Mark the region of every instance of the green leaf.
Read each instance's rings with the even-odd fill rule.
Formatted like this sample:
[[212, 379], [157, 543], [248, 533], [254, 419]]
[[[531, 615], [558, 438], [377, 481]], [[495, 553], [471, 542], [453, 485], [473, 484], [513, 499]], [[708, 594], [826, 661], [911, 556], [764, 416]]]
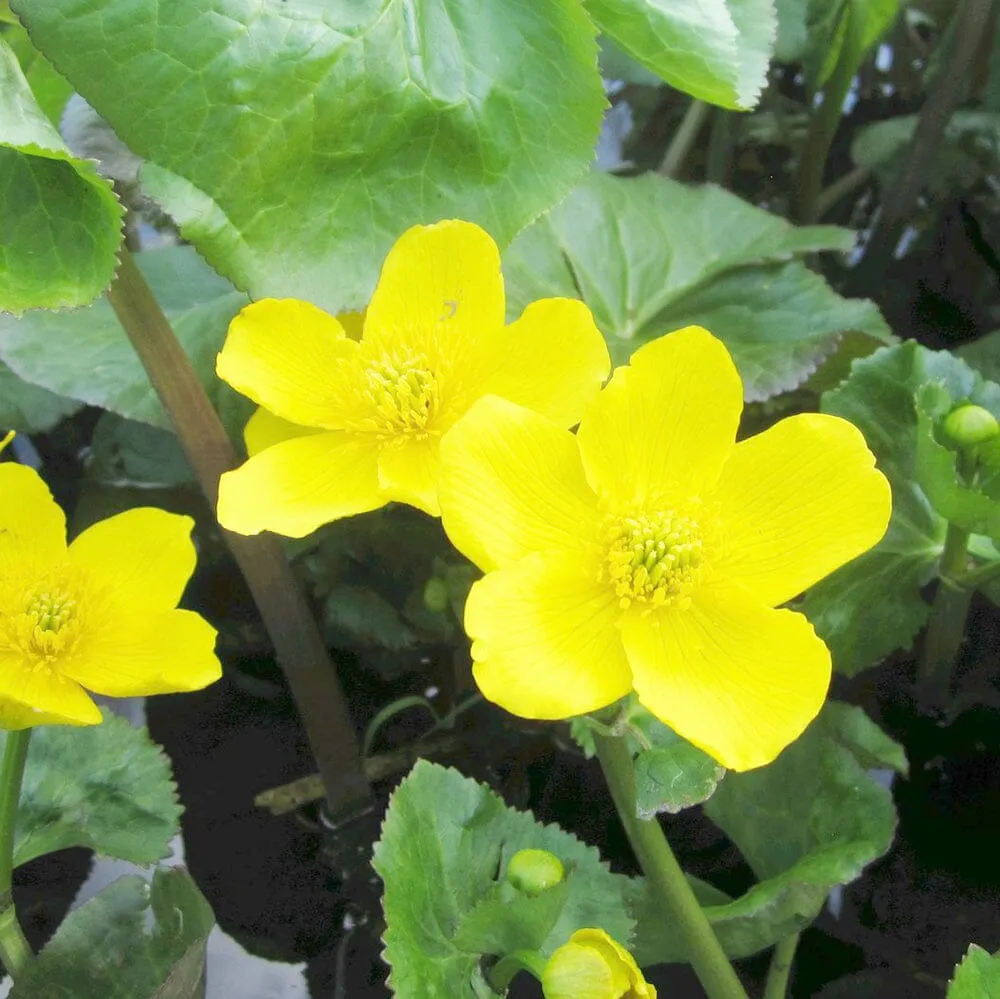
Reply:
[[[890, 792], [866, 773], [873, 764], [907, 772], [904, 752], [857, 708], [830, 702], [801, 737], [767, 767], [744, 773], [730, 773], [704, 807], [707, 814], [737, 845], [761, 881], [739, 899], [730, 902], [702, 886], [696, 888], [709, 919], [730, 957], [747, 956], [808, 925], [820, 911], [831, 888], [855, 880], [866, 866], [890, 849], [897, 818]], [[635, 953], [639, 963], [683, 959], [670, 926], [658, 914], [647, 895], [638, 899]]]
[[[20, 319], [0, 314], [0, 356], [17, 374], [60, 395], [109, 410], [127, 418], [167, 428], [170, 423], [139, 360], [109, 305], [103, 299], [91, 308], [64, 314], [32, 313]], [[230, 430], [242, 429], [253, 406], [214, 376], [215, 357], [222, 344], [231, 318], [249, 301], [212, 270], [191, 247], [170, 247], [137, 254], [137, 261], [221, 417]]]
[[711, 796], [725, 773], [725, 769], [709, 756], [685, 740], [657, 719], [636, 701], [629, 709], [629, 725], [638, 732], [640, 737], [629, 740], [636, 749], [635, 767], [636, 811], [641, 818], [648, 819], [661, 812], [673, 814], [706, 800]]
[[600, 29], [632, 57], [673, 86], [700, 99], [728, 108], [747, 109], [755, 106], [766, 81], [768, 65], [778, 25], [773, 0], [590, 0], [585, 5]]
[[668, 331], [693, 323], [707, 327], [727, 344], [743, 377], [746, 397], [755, 401], [800, 385], [836, 347], [842, 334], [857, 329], [877, 343], [891, 340], [890, 332], [872, 302], [843, 299], [796, 258], [823, 250], [847, 250], [854, 244], [853, 232], [833, 226], [796, 227], [716, 187], [693, 188], [652, 175], [630, 180], [594, 173], [554, 210], [518, 237], [504, 257], [510, 315], [515, 316], [534, 299], [550, 296], [580, 297], [591, 307], [617, 364], [625, 362], [637, 346]]
[[[288, 4], [227, 0], [224, 16], [199, 0], [97, 0], [83, 6], [73, 0], [18, 0], [12, 5], [39, 46], [134, 152], [148, 161], [141, 175], [146, 190], [179, 222], [182, 231], [219, 271], [255, 296], [298, 296], [334, 311], [365, 304], [389, 245], [410, 225], [454, 216], [480, 223], [502, 244], [567, 191], [590, 162], [605, 101], [596, 62], [595, 30], [577, 0], [363, 0], [300, 0]], [[128, 31], [108, 31], [108, 23], [126, 23]]]
[[808, 0], [807, 28], [809, 44], [805, 57], [806, 77], [817, 90], [829, 80], [837, 64], [845, 64], [849, 79], [861, 65], [869, 51], [895, 21], [901, 7], [902, 0]]
[[[447, 996], [457, 999], [481, 995], [486, 987], [479, 974], [480, 953], [501, 951], [513, 940], [526, 947], [526, 933], [544, 955], [563, 943], [576, 928], [600, 926], [625, 945], [633, 928], [621, 896], [629, 880], [609, 872], [595, 850], [555, 826], [541, 826], [531, 814], [510, 809], [489, 788], [446, 768], [421, 760], [392, 795], [379, 842], [375, 846], [373, 865], [386, 884], [383, 902], [386, 923], [384, 956], [391, 967], [389, 984], [397, 994], [413, 999]], [[509, 858], [522, 848], [546, 849], [558, 857], [571, 873], [566, 881], [564, 904], [554, 920], [548, 907], [560, 897], [544, 893], [527, 903], [501, 887]]]
[[30, 384], [19, 377], [5, 365], [0, 364], [0, 428], [7, 430], [11, 429], [28, 434], [48, 431], [64, 418], [73, 414], [81, 408], [80, 403], [64, 398], [38, 386]]
[[1000, 999], [1000, 954], [991, 955], [979, 946], [972, 944], [961, 963], [956, 968], [955, 974], [947, 992], [947, 999]]
[[122, 219], [121, 207], [108, 183], [98, 175], [92, 163], [74, 158], [37, 102], [11, 48], [0, 37], [0, 212], [5, 232], [0, 244], [0, 309], [19, 314], [26, 309], [71, 307], [87, 304], [100, 295], [109, 284], [114, 272]]
[[[14, 862], [15, 867], [44, 854], [73, 846], [89, 847], [100, 854], [138, 864], [151, 864], [170, 855], [170, 842], [179, 830], [180, 808], [167, 759], [143, 729], [138, 729], [107, 711], [101, 725], [82, 727], [40, 726], [32, 734], [15, 829]], [[7, 735], [0, 733], [0, 747]]]
[[962, 345], [956, 349], [955, 353], [985, 378], [996, 383], [1000, 383], [1000, 331], [994, 331], [974, 341]]
[[175, 435], [169, 431], [148, 424], [122, 418], [113, 413], [105, 412], [97, 421], [91, 442], [91, 452], [87, 472], [90, 480], [113, 486], [170, 487], [194, 482], [194, 474]]
[[775, 60], [781, 62], [796, 62], [804, 56], [809, 44], [809, 35], [807, 23], [808, 0], [776, 0], [775, 4], [778, 23], [778, 30], [774, 53]]
[[323, 621], [328, 638], [336, 646], [363, 647], [373, 645], [392, 651], [401, 651], [416, 645], [417, 637], [392, 604], [369, 587], [341, 584], [333, 587], [325, 597], [323, 605]]
[[935, 574], [947, 527], [916, 480], [918, 421], [914, 395], [921, 385], [954, 376], [956, 363], [949, 354], [932, 352], [911, 341], [876, 353], [854, 363], [850, 377], [841, 386], [822, 395], [821, 410], [848, 419], [862, 431], [893, 491], [893, 514], [886, 534], [876, 547], [809, 589], [800, 606], [831, 650], [836, 670], [851, 676], [874, 664], [895, 649], [908, 647], [927, 619], [928, 608], [918, 592]]
[[29, 999], [43, 995], [57, 999], [197, 999], [203, 992], [206, 941], [215, 921], [210, 907], [187, 872], [181, 868], [155, 870], [151, 885], [135, 874], [121, 878], [67, 916], [53, 938], [36, 959], [19, 972], [10, 999]]
[[70, 84], [32, 44], [25, 30], [18, 21], [3, 31], [3, 38], [14, 52], [39, 107], [49, 120], [58, 128], [62, 114], [67, 102], [73, 91]]

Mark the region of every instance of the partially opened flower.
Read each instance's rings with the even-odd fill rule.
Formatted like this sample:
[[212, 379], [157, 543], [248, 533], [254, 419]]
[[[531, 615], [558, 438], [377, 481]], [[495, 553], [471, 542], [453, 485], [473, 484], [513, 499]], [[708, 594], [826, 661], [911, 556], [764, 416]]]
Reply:
[[541, 979], [542, 989], [545, 999], [656, 999], [656, 989], [646, 981], [632, 955], [603, 930], [587, 928], [574, 932], [568, 942], [555, 950], [545, 965]]
[[563, 298], [533, 302], [516, 322], [504, 327], [504, 291], [497, 248], [487, 233], [471, 223], [449, 221], [408, 229], [390, 251], [366, 314], [360, 342], [347, 336], [339, 320], [304, 301], [266, 299], [248, 306], [234, 319], [217, 364], [218, 375], [262, 407], [248, 432], [251, 456], [242, 467], [221, 477], [218, 512], [221, 525], [245, 535], [267, 530], [298, 538], [334, 519], [375, 509], [394, 499], [438, 515], [437, 487], [440, 438], [480, 396], [492, 393], [531, 408], [566, 427], [575, 424], [609, 372], [610, 361], [604, 341], [584, 303]]
[[455, 545], [488, 573], [472, 587], [465, 613], [477, 683], [488, 698], [522, 717], [557, 719], [586, 713], [614, 702], [634, 688], [645, 708], [729, 768], [743, 770], [766, 764], [802, 732], [824, 701], [831, 670], [829, 653], [803, 615], [775, 608], [877, 542], [886, 528], [891, 508], [889, 488], [857, 428], [840, 418], [815, 414], [796, 415], [743, 442], [734, 443], [743, 402], [740, 379], [724, 345], [702, 329], [692, 326], [642, 346], [589, 407], [575, 436], [539, 415], [494, 397], [479, 401], [444, 440], [441, 497], [444, 526]]
[[222, 671], [214, 652], [216, 632], [199, 614], [175, 608], [196, 564], [189, 518], [150, 508], [132, 509], [91, 526], [67, 547], [64, 515], [35, 471], [19, 464], [0, 464], [0, 729], [20, 729], [42, 724], [99, 724], [103, 717], [87, 691], [112, 696], [146, 695], [200, 689], [218, 679]]

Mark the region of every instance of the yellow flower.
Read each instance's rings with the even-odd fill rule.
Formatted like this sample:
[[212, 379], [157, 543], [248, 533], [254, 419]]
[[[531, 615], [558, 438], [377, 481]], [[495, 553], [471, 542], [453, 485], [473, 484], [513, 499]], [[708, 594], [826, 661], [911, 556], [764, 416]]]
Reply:
[[689, 327], [642, 346], [586, 410], [575, 436], [536, 414], [496, 398], [479, 401], [444, 440], [441, 497], [444, 526], [455, 545], [488, 573], [472, 587], [465, 613], [477, 682], [487, 698], [520, 716], [555, 720], [594, 711], [634, 690], [651, 713], [729, 768], [741, 771], [766, 764], [801, 733], [823, 703], [830, 676], [830, 655], [802, 614], [774, 609], [877, 542], [888, 524], [890, 491], [859, 431], [845, 420], [818, 414], [796, 415], [741, 443], [734, 443], [742, 407], [741, 381], [724, 346], [704, 329]]
[[67, 547], [64, 515], [37, 474], [23, 465], [0, 464], [0, 729], [20, 729], [42, 724], [98, 724], [102, 715], [84, 689], [111, 696], [146, 695], [200, 689], [218, 679], [222, 672], [214, 652], [215, 630], [196, 613], [175, 609], [196, 563], [190, 535], [192, 519], [151, 508], [133, 509], [91, 526]]
[[632, 955], [601, 929], [581, 929], [572, 934], [568, 942], [554, 951], [542, 972], [541, 984], [545, 999], [656, 999], [656, 989], [645, 980]]
[[225, 528], [248, 535], [266, 530], [301, 538], [331, 520], [379, 508], [390, 500], [402, 501], [438, 516], [437, 482], [440, 438], [482, 395], [494, 394], [524, 405], [567, 427], [574, 425], [609, 373], [610, 361], [604, 341], [584, 303], [565, 299], [535, 301], [512, 325], [504, 326], [504, 291], [497, 248], [486, 232], [471, 223], [448, 221], [409, 229], [391, 249], [366, 314], [360, 341], [346, 335], [341, 322], [311, 304], [294, 300], [262, 300], [247, 307], [233, 321], [216, 367], [220, 377], [262, 406], [246, 430], [251, 459], [220, 481], [218, 517]]

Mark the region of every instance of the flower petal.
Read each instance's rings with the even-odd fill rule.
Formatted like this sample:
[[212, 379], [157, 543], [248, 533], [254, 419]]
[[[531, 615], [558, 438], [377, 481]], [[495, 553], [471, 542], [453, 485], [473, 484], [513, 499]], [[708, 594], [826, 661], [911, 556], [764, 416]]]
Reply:
[[611, 506], [627, 509], [679, 496], [691, 499], [713, 487], [734, 441], [742, 407], [742, 388], [738, 373], [724, 345], [701, 327], [688, 327], [645, 344], [632, 355], [629, 366], [616, 369], [608, 385], [586, 411], [577, 435], [589, 482]]
[[63, 558], [66, 550], [66, 526], [64, 512], [55, 502], [47, 486], [34, 469], [11, 462], [5, 462], [0, 465], [0, 578], [28, 575]]
[[585, 556], [568, 554], [542, 556], [534, 554], [513, 565], [491, 572], [473, 585], [465, 608], [465, 628], [472, 639], [473, 674], [485, 697], [511, 712], [526, 718], [562, 719], [592, 711], [618, 700], [632, 688], [631, 677], [615, 623], [621, 612], [611, 588], [598, 582], [596, 564]]
[[69, 559], [90, 580], [92, 585], [140, 613], [142, 608], [153, 608], [162, 611], [176, 607], [196, 565], [196, 552], [190, 536], [195, 522], [190, 517], [173, 514], [154, 508], [134, 508], [94, 524], [77, 537], [69, 547]]
[[545, 999], [620, 999], [625, 996], [630, 984], [619, 963], [609, 963], [602, 951], [591, 945], [579, 943], [572, 939], [554, 951], [543, 969], [541, 979], [542, 991]]
[[622, 636], [640, 702], [666, 724], [731, 770], [747, 770], [769, 763], [804, 730], [823, 704], [831, 676], [830, 654], [805, 617], [791, 611], [769, 609], [739, 589], [699, 591], [690, 607], [648, 614], [628, 613], [621, 623]]
[[780, 421], [768, 430], [737, 444], [724, 468], [717, 491], [725, 534], [724, 554], [715, 567], [717, 572], [750, 590], [765, 603], [772, 606], [783, 603], [877, 543], [885, 532], [891, 513], [891, 493], [887, 480], [874, 466], [874, 459], [858, 429], [841, 418], [819, 414], [801, 414]]
[[17, 652], [5, 651], [0, 654], [0, 729], [17, 730], [43, 724], [57, 724], [80, 725], [98, 724], [103, 720], [100, 711], [88, 695], [76, 682], [61, 675], [57, 670], [28, 669]]
[[595, 497], [586, 482], [574, 436], [536, 413], [491, 395], [478, 401], [442, 439], [439, 489], [444, 527], [455, 546], [480, 567], [487, 570], [515, 562], [531, 552], [558, 549], [579, 550], [599, 539], [599, 522]]
[[214, 650], [217, 631], [197, 613], [181, 610], [144, 613], [132, 616], [123, 613], [128, 607], [120, 603], [107, 606], [99, 620], [91, 621], [80, 647], [59, 666], [63, 674], [91, 690], [107, 696], [143, 696], [201, 689], [221, 678], [221, 667]]
[[216, 373], [237, 390], [286, 420], [312, 426], [335, 426], [341, 409], [338, 379], [330, 377], [332, 372], [354, 358], [359, 345], [347, 338], [339, 322], [332, 316], [308, 302], [291, 299], [263, 299], [244, 308], [231, 322], [226, 340], [217, 360]]
[[480, 360], [483, 374], [477, 381], [479, 394], [493, 394], [537, 411], [562, 426], [572, 426], [579, 422], [586, 406], [594, 399], [610, 372], [610, 358], [605, 340], [595, 324], [589, 309], [583, 302], [567, 299], [548, 299], [535, 302], [527, 307], [521, 317], [491, 339]]
[[501, 328], [504, 322], [504, 294], [498, 248], [487, 232], [472, 223], [450, 219], [433, 225], [412, 227], [399, 238], [387, 256], [365, 317], [363, 340], [384, 351], [404, 350], [426, 356], [434, 367], [462, 361], [462, 354], [474, 356], [483, 336]]
[[259, 407], [250, 418], [244, 428], [243, 435], [248, 455], [252, 456], [275, 444], [301, 436], [324, 432], [320, 428], [304, 426], [283, 419], [263, 407]]
[[364, 436], [334, 431], [294, 438], [275, 445], [250, 458], [240, 467], [223, 475], [219, 484], [218, 519], [223, 527], [237, 533], [251, 535], [266, 530], [290, 537], [304, 537], [329, 521], [378, 508], [386, 503], [378, 483], [377, 442]]
[[378, 477], [384, 500], [404, 502], [436, 517], [441, 516], [438, 498], [438, 482], [440, 462], [440, 437], [429, 435], [421, 438], [403, 436], [380, 452], [378, 462]]

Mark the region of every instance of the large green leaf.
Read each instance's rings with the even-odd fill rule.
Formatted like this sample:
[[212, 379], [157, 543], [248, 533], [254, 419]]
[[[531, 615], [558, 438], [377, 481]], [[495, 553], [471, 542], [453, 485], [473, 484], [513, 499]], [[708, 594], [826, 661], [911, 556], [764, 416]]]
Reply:
[[131, 148], [147, 160], [142, 182], [216, 268], [255, 296], [300, 296], [335, 311], [364, 304], [374, 285], [381, 261], [394, 239], [411, 224], [456, 216], [483, 224], [501, 244], [571, 188], [591, 158], [604, 103], [593, 28], [577, 0], [297, 0], [293, 4], [227, 0], [222, 10], [198, 0], [93, 0], [17, 0], [12, 4], [37, 44]]
[[[769, 766], [750, 772], [729, 774], [705, 806], [706, 813], [736, 843], [761, 882], [731, 903], [708, 886], [695, 885], [709, 919], [731, 957], [750, 955], [807, 926], [820, 910], [831, 888], [855, 880], [865, 866], [889, 850], [897, 821], [891, 793], [866, 773], [869, 767], [887, 767], [905, 774], [907, 764], [902, 748], [887, 736], [858, 708], [831, 701], [807, 731]], [[640, 962], [682, 959], [669, 925], [659, 916], [647, 895], [639, 900], [635, 953]]]
[[972, 944], [962, 962], [957, 966], [954, 977], [947, 990], [947, 999], [1000, 999], [1000, 954], [990, 955], [987, 950]]
[[39, 107], [52, 123], [58, 127], [63, 111], [72, 92], [72, 87], [31, 43], [26, 31], [19, 23], [15, 23], [4, 29], [2, 37], [10, 46], [19, 61], [21, 68]]
[[808, 45], [803, 55], [807, 79], [814, 88], [820, 88], [830, 79], [836, 66], [841, 62], [846, 68], [845, 76], [849, 79], [860, 66], [869, 51], [894, 22], [902, 5], [902, 0], [806, 0]]
[[932, 352], [911, 341], [876, 353], [854, 363], [850, 377], [836, 389], [822, 395], [822, 411], [848, 419], [861, 430], [893, 489], [893, 512], [887, 533], [874, 549], [840, 569], [810, 589], [800, 607], [832, 651], [836, 670], [851, 675], [872, 665], [897, 648], [908, 647], [927, 618], [928, 608], [918, 590], [934, 577], [947, 526], [917, 482], [917, 452], [918, 422], [915, 394], [922, 385], [956, 379], [956, 361], [949, 354]]
[[797, 258], [821, 250], [847, 250], [854, 244], [853, 232], [832, 226], [796, 227], [716, 187], [691, 188], [653, 175], [629, 180], [594, 173], [556, 208], [517, 238], [504, 257], [510, 313], [515, 315], [536, 298], [556, 295], [582, 298], [590, 306], [617, 363], [623, 363], [635, 348], [650, 339], [690, 323], [702, 324], [726, 342], [742, 374], [747, 399], [761, 399], [801, 384], [836, 347], [843, 332], [861, 331], [879, 343], [892, 338], [876, 307], [871, 302], [843, 299]]
[[69, 915], [40, 955], [18, 974], [10, 999], [140, 999], [198, 999], [203, 993], [206, 941], [214, 923], [212, 911], [190, 876], [181, 868], [155, 870], [151, 884], [134, 874], [119, 879]]
[[[128, 418], [166, 428], [170, 423], [136, 354], [107, 302], [102, 300], [89, 309], [57, 314], [34, 312], [20, 319], [0, 314], [0, 356], [18, 375], [57, 394], [107, 409]], [[215, 357], [224, 339], [229, 322], [248, 299], [217, 274], [189, 247], [171, 247], [138, 254], [136, 259], [221, 416], [230, 428], [243, 427], [251, 405], [214, 376]]]
[[[107, 712], [101, 725], [84, 727], [41, 726], [32, 734], [15, 829], [14, 862], [16, 866], [47, 853], [72, 846], [86, 846], [103, 855], [141, 864], [151, 864], [170, 855], [170, 840], [178, 833], [180, 810], [168, 760], [143, 730], [135, 727]], [[6, 733], [0, 734], [0, 748], [6, 739]]]
[[675, 87], [696, 97], [728, 108], [745, 109], [755, 106], [765, 83], [777, 28], [774, 0], [585, 0], [586, 7], [602, 30], [636, 60]]
[[3, 221], [0, 242], [0, 309], [18, 314], [29, 308], [54, 308], [84, 305], [96, 298], [109, 284], [114, 273], [121, 226], [121, 207], [108, 183], [98, 175], [92, 163], [72, 157], [55, 128], [37, 104], [16, 57], [4, 40], [0, 37], [0, 217]]
[[[598, 925], [627, 945], [633, 924], [624, 908], [623, 893], [629, 880], [610, 873], [595, 850], [554, 826], [541, 826], [531, 814], [510, 809], [489, 788], [446, 768], [421, 760], [393, 794], [372, 863], [386, 884], [383, 902], [386, 924], [384, 957], [391, 966], [389, 982], [397, 994], [412, 999], [446, 996], [460, 999], [489, 993], [480, 973], [481, 955], [526, 946], [548, 954], [578, 928]], [[510, 856], [524, 848], [546, 849], [560, 858], [569, 873], [561, 905], [554, 914], [547, 893], [531, 898], [502, 885]]]
[[80, 403], [64, 398], [38, 386], [30, 384], [19, 377], [5, 365], [0, 364], [0, 427], [4, 430], [10, 429], [29, 434], [49, 430], [62, 419], [78, 411], [81, 407]]

